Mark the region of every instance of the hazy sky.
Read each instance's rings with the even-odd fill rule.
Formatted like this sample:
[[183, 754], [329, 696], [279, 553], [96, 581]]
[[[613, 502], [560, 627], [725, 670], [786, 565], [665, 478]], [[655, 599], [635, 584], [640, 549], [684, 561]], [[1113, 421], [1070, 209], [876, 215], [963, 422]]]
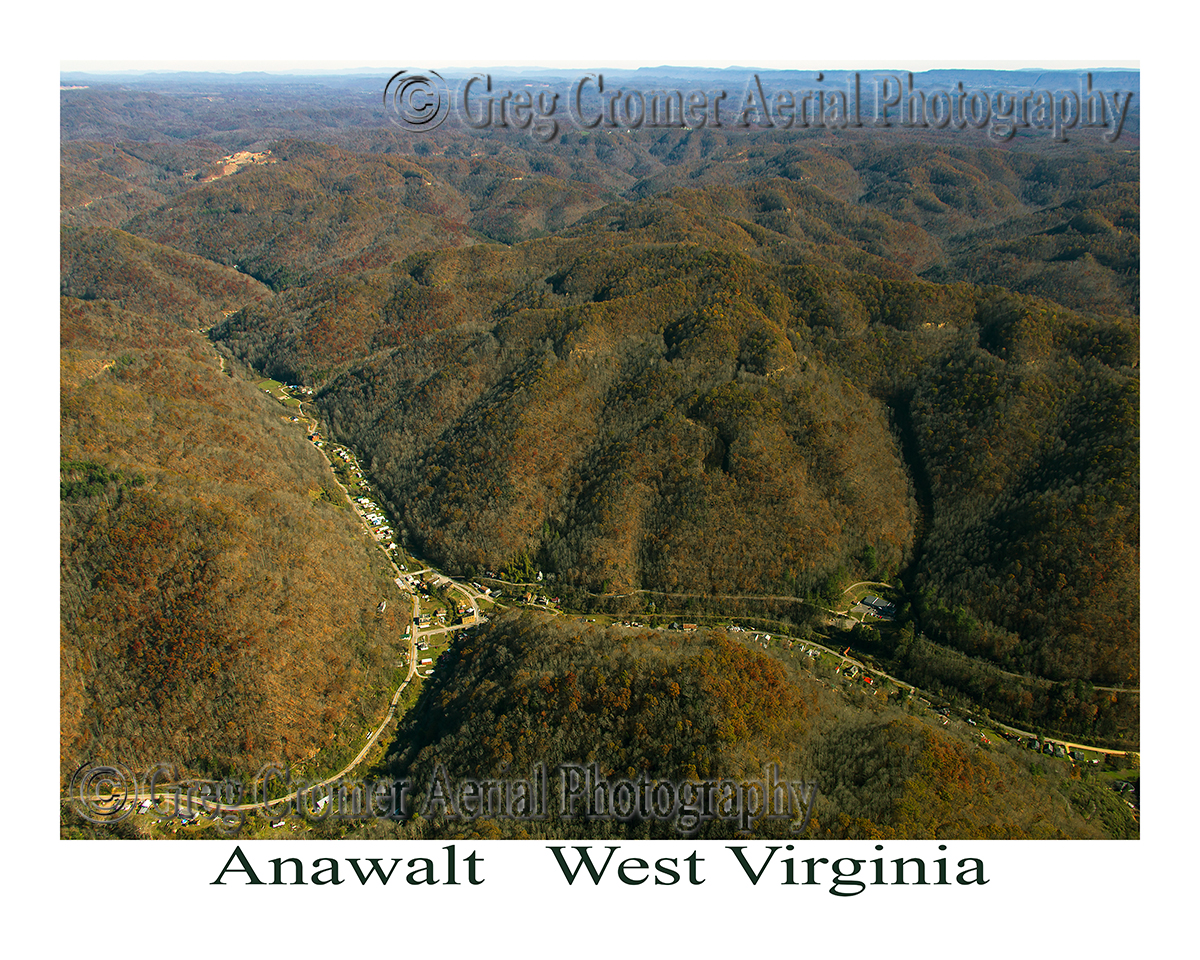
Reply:
[[[526, 67], [612, 69], [660, 66], [664, 65], [710, 67], [744, 66], [765, 69], [891, 69], [900, 67], [911, 70], [943, 68], [978, 69], [1088, 69], [1115, 68], [1138, 69], [1137, 60], [991, 60], [973, 61], [948, 58], [944, 60], [908, 60], [898, 57], [887, 60], [790, 60], [764, 59], [710, 60], [684, 57], [637, 60], [606, 58], [599, 61], [542, 59], [530, 60], [500, 58], [461, 60], [434, 59], [427, 55], [421, 65], [428, 69], [496, 67]], [[278, 73], [339, 71], [350, 70], [379, 71], [394, 70], [398, 61], [296, 60], [201, 61], [197, 60], [71, 60], [60, 63], [63, 72], [188, 71], [229, 72], [260, 71]]]

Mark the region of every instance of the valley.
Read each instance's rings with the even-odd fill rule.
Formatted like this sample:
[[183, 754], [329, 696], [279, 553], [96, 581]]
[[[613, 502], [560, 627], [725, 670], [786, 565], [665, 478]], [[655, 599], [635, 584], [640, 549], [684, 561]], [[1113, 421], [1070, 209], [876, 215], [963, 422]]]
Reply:
[[[550, 146], [502, 131], [444, 130], [425, 138], [341, 120], [319, 140], [264, 129], [105, 142], [71, 132], [121, 103], [122, 91], [91, 84], [65, 91], [62, 161], [62, 781], [97, 754], [143, 770], [172, 757], [184, 780], [246, 780], [270, 763], [323, 787], [347, 776], [425, 781], [440, 762], [462, 777], [586, 760], [662, 778], [752, 777], [770, 761], [821, 775], [830, 786], [816, 836], [1130, 836], [1137, 824], [1088, 768], [1135, 762], [1140, 746], [1137, 151], [854, 133], [689, 130], [567, 134]], [[355, 825], [381, 836], [459, 836], [463, 825], [422, 821]], [[490, 823], [494, 835], [519, 836], [520, 824]]]

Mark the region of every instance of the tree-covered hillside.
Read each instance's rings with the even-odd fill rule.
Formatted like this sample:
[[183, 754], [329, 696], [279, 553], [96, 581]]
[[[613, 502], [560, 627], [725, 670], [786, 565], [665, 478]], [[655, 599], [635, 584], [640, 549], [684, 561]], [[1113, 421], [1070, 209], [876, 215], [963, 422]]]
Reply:
[[[574, 613], [770, 623], [800, 638], [820, 633], [936, 695], [1061, 738], [1136, 746], [1139, 672], [1139, 154], [1098, 142], [986, 144], [979, 139], [874, 131], [568, 130], [550, 145], [512, 131], [448, 128], [423, 136], [357, 122], [332, 100], [292, 113], [264, 86], [270, 124], [222, 101], [169, 92], [75, 91], [65, 98], [61, 177], [63, 769], [111, 750], [134, 762], [172, 756], [205, 771], [245, 770], [268, 758], [325, 764], [381, 710], [396, 669], [405, 605], [375, 606], [397, 588], [345, 509], [324, 460], [277, 406], [227, 371], [251, 372], [310, 387], [322, 433], [354, 448], [408, 549], [439, 568], [519, 592], [538, 579]], [[772, 757], [815, 771], [830, 784], [820, 836], [1095, 836], [1067, 805], [1077, 785], [1031, 777], [1016, 756], [959, 740], [911, 714], [843, 698], [716, 633], [685, 642], [507, 620], [462, 643], [397, 739], [393, 769], [408, 774], [442, 755], [475, 772], [542, 754], [593, 754], [613, 768], [741, 776]], [[886, 589], [896, 615], [845, 630], [855, 581]], [[968, 794], [984, 806], [956, 820]]]
[[1082, 312], [994, 286], [929, 282], [896, 262], [904, 231], [890, 239], [832, 196], [807, 209], [828, 214], [823, 237], [781, 235], [742, 217], [762, 202], [763, 186], [670, 192], [582, 219], [564, 236], [506, 248], [482, 246], [415, 256], [389, 268], [311, 286], [233, 315], [214, 334], [241, 356], [279, 375], [320, 384], [319, 405], [334, 431], [366, 451], [414, 545], [456, 569], [552, 570], [564, 585], [600, 595], [642, 589], [674, 593], [816, 596], [841, 574], [890, 577], [905, 572], [921, 628], [935, 638], [1017, 673], [1108, 683], [1137, 683], [1137, 321], [1121, 314]]
[[[528, 614], [505, 618], [455, 644], [438, 661], [438, 675], [401, 726], [388, 773], [412, 785], [411, 819], [396, 828], [376, 827], [377, 835], [428, 837], [677, 837], [686, 832], [706, 837], [796, 837], [790, 820], [764, 818], [748, 826], [714, 805], [705, 824], [654, 815], [621, 819], [601, 807], [589, 821], [585, 801], [577, 801], [574, 815], [561, 815], [562, 764], [584, 770], [595, 762], [604, 783], [768, 781], [774, 764], [782, 778], [818, 785], [804, 837], [820, 839], [1096, 838], [1137, 833], [1129, 814], [1106, 827], [1095, 813], [1094, 797], [1104, 793], [1091, 782], [1066, 775], [1061, 765], [1030, 765], [1025, 751], [963, 738], [905, 706], [888, 705], [877, 697], [835, 691], [792, 661], [782, 662], [720, 633], [690, 634], [604, 629]], [[510, 783], [532, 776], [545, 763], [552, 805], [548, 820], [533, 820], [494, 800], [494, 816], [431, 804], [443, 788], [488, 781]]]
[[326, 770], [385, 708], [404, 646], [407, 612], [402, 604], [377, 614], [379, 600], [397, 594], [386, 565], [361, 532], [324, 460], [276, 404], [246, 383], [223, 375], [211, 347], [201, 336], [169, 321], [119, 309], [109, 301], [62, 299], [61, 474], [61, 762], [64, 779], [86, 760], [118, 761], [140, 772], [167, 761], [199, 774], [252, 776], [263, 763], [284, 761]]

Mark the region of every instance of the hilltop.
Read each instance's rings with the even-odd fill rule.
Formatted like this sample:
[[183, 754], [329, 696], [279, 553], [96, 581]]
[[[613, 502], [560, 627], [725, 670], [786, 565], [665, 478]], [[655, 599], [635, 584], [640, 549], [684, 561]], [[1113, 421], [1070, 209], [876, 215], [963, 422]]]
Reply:
[[[814, 839], [1097, 838], [1137, 831], [1133, 819], [1091, 782], [1069, 777], [1060, 764], [1032, 775], [1024, 754], [1001, 743], [984, 747], [876, 697], [838, 695], [796, 660], [767, 656], [719, 633], [682, 634], [582, 626], [528, 614], [503, 618], [455, 645], [439, 659], [438, 677], [401, 725], [388, 773], [413, 785], [412, 809], [422, 810], [436, 784], [510, 782], [529, 777], [538, 763], [586, 768], [595, 761], [604, 782], [670, 783], [769, 780], [773, 763], [784, 777], [819, 784], [804, 836]], [[550, 776], [551, 814], [545, 821], [523, 818], [501, 808], [491, 817], [445, 808], [397, 827], [375, 826], [375, 834], [431, 838], [517, 836], [599, 838], [698, 835], [708, 837], [796, 837], [788, 820], [763, 818], [750, 827], [721, 815], [699, 826], [665, 817], [619, 818], [599, 808], [595, 817], [560, 815], [561, 776]]]
[[[886, 582], [895, 618], [835, 635], [912, 683], [1060, 736], [1137, 745], [1139, 668], [1139, 154], [1091, 143], [995, 145], [923, 135], [721, 130], [567, 131], [551, 147], [512, 132], [447, 129], [424, 138], [355, 122], [336, 105], [349, 83], [304, 114], [275, 109], [296, 91], [260, 90], [277, 127], [228, 116], [220, 95], [97, 88], [66, 92], [62, 159], [63, 767], [109, 749], [135, 759], [174, 755], [202, 770], [224, 772], [280, 757], [319, 764], [386, 702], [404, 604], [376, 605], [397, 588], [346, 512], [325, 461], [235, 369], [312, 389], [304, 409], [358, 456], [405, 549], [452, 573], [522, 584], [544, 576], [569, 611], [669, 618], [764, 617], [801, 636], [838, 630], [851, 581]], [[1000, 779], [1023, 798], [1009, 810], [995, 794], [996, 835], [1089, 835], [1076, 819], [1029, 819], [1060, 787], [1026, 783], [1010, 756], [982, 754], [905, 714], [848, 713], [811, 684], [711, 635], [685, 651], [646, 636], [616, 658], [689, 691], [677, 714], [659, 712], [657, 687], [622, 684], [641, 703], [603, 729], [635, 768], [650, 759], [629, 731], [691, 721], [688, 738], [656, 740], [664, 772], [683, 777], [705, 750], [709, 770], [740, 777], [766, 757], [785, 756], [836, 781], [835, 744], [881, 750], [904, 769], [874, 806], [860, 784], [831, 795], [863, 833], [938, 829], [906, 818], [922, 790], [948, 797], [951, 769], [972, 792]], [[535, 666], [550, 656], [551, 714], [576, 656], [607, 690], [614, 637], [507, 623], [482, 634], [495, 651], [463, 647], [445, 702], [424, 701], [397, 743], [396, 771], [427, 762], [403, 752], [405, 742], [432, 748], [487, 703], [511, 746], [529, 705], [503, 699], [526, 685], [492, 654]], [[481, 772], [500, 757], [476, 734], [442, 752]], [[565, 723], [562, 742], [535, 738], [516, 751], [577, 749], [589, 731]], [[744, 756], [721, 738], [748, 723]], [[725, 716], [719, 681], [748, 712]], [[857, 827], [822, 820], [825, 835], [853, 835]]]

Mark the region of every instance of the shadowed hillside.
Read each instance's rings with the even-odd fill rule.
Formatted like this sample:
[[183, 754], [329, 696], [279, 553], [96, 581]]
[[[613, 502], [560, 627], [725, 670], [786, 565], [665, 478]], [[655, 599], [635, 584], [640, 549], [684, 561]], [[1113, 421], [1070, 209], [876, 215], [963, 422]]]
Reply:
[[[857, 131], [567, 130], [551, 145], [508, 130], [411, 135], [366, 116], [352, 82], [262, 88], [234, 107], [241, 82], [203, 95], [182, 88], [66, 90], [61, 164], [62, 762], [65, 773], [92, 756], [143, 764], [174, 758], [204, 772], [247, 772], [268, 759], [333, 770], [394, 690], [407, 605], [376, 606], [398, 589], [348, 510], [323, 458], [275, 404], [239, 378], [264, 375], [311, 387], [322, 434], [352, 446], [407, 549], [454, 575], [542, 586], [571, 612], [686, 620], [760, 620], [796, 637], [823, 636], [933, 694], [1058, 737], [1136, 746], [1139, 674], [1139, 156], [1080, 140], [1064, 145]], [[930, 725], [914, 710], [828, 690], [787, 659], [770, 659], [721, 635], [631, 634], [509, 618], [457, 643], [395, 741], [393, 773], [426, 776], [437, 758], [479, 777], [541, 757], [602, 760], [609, 768], [674, 777], [753, 776], [774, 759], [822, 779], [825, 799], [812, 830], [822, 837], [1131, 835], [1132, 828], [1080, 782]], [[895, 614], [848, 627], [854, 581], [886, 592]], [[408, 824], [398, 835], [455, 835], [455, 825]], [[1077, 812], [1104, 808], [1104, 830]]]
[[[1032, 776], [1024, 754], [1002, 744], [990, 747], [969, 741], [876, 698], [836, 693], [804, 672], [717, 633], [686, 634], [589, 628], [527, 614], [503, 619], [457, 643], [438, 660], [438, 676], [401, 726], [388, 772], [414, 785], [411, 811], [430, 811], [396, 828], [377, 827], [378, 835], [433, 837], [676, 837], [697, 832], [702, 837], [796, 837], [787, 819], [762, 819], [741, 833], [735, 818], [718, 816], [701, 825], [666, 817], [584, 818], [586, 800], [579, 803], [576, 816], [562, 816], [557, 798], [546, 822], [505, 814], [471, 817], [458, 810], [425, 808], [436, 783], [528, 778], [537, 763], [586, 767], [596, 761], [605, 781], [691, 782], [763, 779], [775, 763], [784, 777], [820, 784], [805, 837], [827, 839], [1103, 837], [1109, 835], [1093, 815], [1091, 786], [1056, 769]], [[562, 779], [549, 777], [551, 796], [560, 796]], [[1114, 830], [1137, 830], [1128, 813]]]

